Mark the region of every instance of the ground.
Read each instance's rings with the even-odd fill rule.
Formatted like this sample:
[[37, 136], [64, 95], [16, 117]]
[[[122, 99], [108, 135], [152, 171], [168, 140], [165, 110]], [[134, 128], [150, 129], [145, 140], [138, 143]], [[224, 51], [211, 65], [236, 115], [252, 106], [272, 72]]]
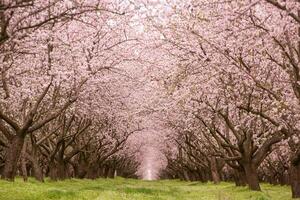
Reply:
[[39, 183], [31, 179], [25, 184], [20, 178], [14, 182], [0, 181], [0, 200], [244, 200], [291, 200], [291, 195], [290, 188], [287, 186], [272, 186], [268, 184], [262, 184], [262, 192], [251, 192], [245, 187], [235, 187], [233, 183], [222, 183], [217, 186], [211, 183], [188, 182], [184, 182], [176, 180], [146, 181], [118, 178], [114, 179], [81, 180], [73, 179], [64, 181], [54, 182], [48, 180], [44, 183]]

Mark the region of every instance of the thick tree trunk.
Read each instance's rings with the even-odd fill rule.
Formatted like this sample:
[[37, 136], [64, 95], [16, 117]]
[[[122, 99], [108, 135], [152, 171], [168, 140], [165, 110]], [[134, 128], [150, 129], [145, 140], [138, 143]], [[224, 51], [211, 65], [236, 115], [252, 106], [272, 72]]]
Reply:
[[14, 181], [14, 179], [16, 175], [18, 161], [19, 161], [24, 143], [24, 137], [16, 135], [12, 140], [11, 144], [7, 150], [6, 155], [6, 159], [4, 168], [1, 179], [4, 179], [12, 181]]
[[300, 198], [300, 163], [296, 164], [298, 165], [292, 164], [291, 165], [290, 173], [290, 177], [292, 192], [292, 198]]
[[99, 177], [102, 177], [102, 179], [105, 175], [105, 168], [102, 166], [100, 166], [98, 172], [99, 170], [99, 175], [98, 173]]
[[202, 170], [201, 170], [200, 174], [201, 178], [201, 182], [205, 182], [204, 183], [208, 182], [209, 178], [209, 172], [204, 169]]
[[109, 168], [108, 164], [107, 166], [106, 164], [104, 167], [104, 177], [107, 178], [108, 178]]
[[64, 161], [60, 161], [56, 162], [53, 162], [50, 166], [50, 171], [49, 175], [51, 179], [56, 181], [57, 180], [62, 180], [66, 179], [67, 175], [66, 164], [65, 165]]
[[35, 179], [41, 182], [45, 182], [44, 181], [42, 170], [39, 164], [39, 162], [37, 158], [36, 157], [32, 157], [32, 161], [33, 175]]
[[49, 172], [48, 177], [49, 175], [50, 179], [55, 181], [58, 180], [57, 175], [57, 169], [55, 164], [53, 163], [55, 162], [49, 164]]
[[259, 186], [259, 181], [257, 172], [257, 168], [254, 164], [250, 163], [245, 163], [243, 167], [244, 167], [247, 181], [248, 185], [250, 190], [259, 191], [261, 191], [260, 184]]
[[210, 160], [210, 168], [211, 172], [212, 180], [214, 183], [215, 184], [221, 183], [220, 182], [220, 175], [218, 170], [217, 161], [215, 157], [212, 157]]
[[33, 171], [33, 175], [35, 179], [41, 182], [44, 182], [43, 173], [39, 163], [37, 149], [37, 145], [36, 147], [33, 143], [32, 147], [32, 151], [30, 156], [28, 156], [31, 162]]
[[88, 168], [87, 172], [85, 176], [85, 178], [92, 179], [96, 179], [98, 176], [98, 172], [97, 174], [98, 168], [96, 166], [92, 165], [91, 164]]
[[81, 179], [85, 177], [87, 173], [87, 164], [83, 163], [84, 162], [80, 162], [78, 163], [73, 166], [75, 175], [76, 178], [80, 178]]
[[27, 182], [28, 180], [28, 175], [27, 171], [26, 162], [25, 156], [23, 157], [22, 155], [21, 163], [21, 167], [22, 175], [24, 182]]
[[63, 162], [65, 161], [62, 161], [58, 163], [57, 168], [57, 176], [59, 180], [63, 180], [67, 178], [68, 174], [67, 176], [67, 167], [65, 163]]
[[27, 182], [28, 180], [27, 165], [26, 167], [27, 163], [26, 154], [26, 150], [27, 146], [25, 141], [24, 143], [21, 154], [21, 167], [22, 175], [24, 182]]
[[286, 167], [284, 163], [282, 163], [283, 168], [284, 168], [282, 172], [282, 176], [280, 180], [280, 184], [283, 185], [290, 185], [290, 179], [289, 168]]
[[114, 167], [110, 167], [108, 173], [108, 178], [114, 178], [114, 177], [115, 168]]
[[246, 175], [244, 169], [235, 169], [234, 172], [234, 178], [236, 186], [246, 186], [247, 184]]

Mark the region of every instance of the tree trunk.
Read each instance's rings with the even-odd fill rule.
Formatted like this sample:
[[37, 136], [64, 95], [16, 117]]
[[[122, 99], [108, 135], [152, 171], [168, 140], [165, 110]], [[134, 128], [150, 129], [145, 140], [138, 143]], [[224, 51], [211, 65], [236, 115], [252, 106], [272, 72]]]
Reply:
[[234, 172], [234, 178], [236, 186], [246, 186], [247, 184], [246, 176], [245, 172], [243, 168], [239, 169], [235, 169]]
[[183, 172], [184, 180], [186, 181], [190, 181], [189, 172], [188, 174], [187, 170], [184, 169]]
[[104, 178], [108, 178], [109, 168], [108, 164], [107, 166], [106, 164], [104, 167]]
[[190, 181], [196, 181], [197, 179], [195, 171], [191, 171], [189, 175], [190, 177]]
[[25, 140], [24, 143], [21, 154], [21, 167], [22, 175], [24, 182], [27, 182], [28, 180], [27, 165], [26, 167], [27, 163], [26, 154], [27, 146]]
[[32, 157], [32, 161], [33, 175], [35, 179], [41, 182], [44, 182], [42, 170], [39, 164], [39, 163], [38, 159], [34, 156]]
[[243, 165], [243, 166], [245, 170], [246, 177], [248, 185], [250, 190], [259, 191], [261, 191], [260, 184], [259, 186], [259, 181], [257, 172], [257, 168], [254, 164], [250, 163], [247, 163]]
[[64, 161], [61, 161], [57, 163], [57, 176], [59, 180], [63, 180], [67, 178], [67, 167]]
[[212, 180], [214, 183], [215, 184], [221, 183], [220, 182], [220, 177], [217, 164], [217, 161], [215, 157], [212, 157], [210, 160], [210, 168], [211, 172]]
[[22, 175], [24, 182], [27, 182], [28, 180], [28, 176], [26, 164], [26, 160], [25, 156], [22, 156], [21, 161], [21, 165]]
[[77, 161], [80, 163], [75, 163], [74, 167], [73, 165], [75, 176], [76, 178], [80, 178], [81, 179], [85, 177], [87, 172], [87, 164], [85, 162]]
[[38, 155], [37, 150], [38, 152], [37, 146], [33, 144], [32, 147], [32, 151], [30, 156], [28, 155], [29, 158], [31, 162], [33, 170], [33, 175], [36, 180], [42, 182], [44, 182], [42, 169], [41, 168], [39, 164]]
[[105, 168], [102, 166], [100, 166], [98, 172], [99, 170], [99, 175], [98, 173], [99, 177], [103, 178], [105, 173]]
[[199, 172], [201, 177], [201, 182], [205, 182], [204, 183], [208, 182], [209, 178], [209, 176], [206, 170], [204, 169], [203, 169]]
[[52, 162], [54, 163], [50, 163], [49, 166], [49, 174], [48, 174], [51, 180], [57, 181], [56, 180], [58, 179], [57, 174], [57, 169], [55, 163], [54, 164], [55, 161]]
[[6, 159], [4, 168], [1, 179], [5, 179], [13, 182], [16, 175], [17, 168], [17, 164], [20, 158], [24, 143], [24, 137], [16, 135], [12, 140], [11, 144], [7, 150], [6, 155]]
[[115, 168], [113, 167], [109, 167], [108, 176], [108, 178], [114, 178], [114, 176]]
[[290, 174], [291, 178], [290, 176], [291, 183], [292, 193], [292, 198], [300, 198], [300, 163], [296, 164], [295, 166], [295, 164], [291, 164]]
[[85, 176], [85, 178], [91, 179], [95, 179], [98, 177], [98, 173], [97, 172], [98, 170], [97, 166], [96, 166], [92, 164], [93, 165], [89, 165], [87, 172]]
[[66, 167], [66, 163], [65, 165], [64, 161], [60, 161], [56, 162], [54, 161], [50, 166], [50, 171], [49, 175], [51, 179], [56, 181], [57, 180], [62, 180], [66, 179], [67, 176], [66, 171], [67, 173]]

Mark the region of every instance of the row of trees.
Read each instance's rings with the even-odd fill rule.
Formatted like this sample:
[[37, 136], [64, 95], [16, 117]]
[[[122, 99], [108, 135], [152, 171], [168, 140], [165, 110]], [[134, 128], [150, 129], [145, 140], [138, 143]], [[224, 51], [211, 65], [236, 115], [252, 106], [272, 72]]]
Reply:
[[248, 184], [251, 190], [260, 190], [259, 182], [264, 181], [291, 185], [293, 197], [300, 197], [300, 161], [299, 96], [300, 44], [300, 4], [296, 1], [286, 1], [282, 2], [273, 0], [255, 1], [203, 1], [192, 1], [180, 7], [176, 7], [171, 19], [164, 25], [156, 25], [157, 30], [161, 35], [162, 39], [160, 43], [169, 56], [177, 62], [177, 70], [172, 69], [163, 84], [171, 101], [169, 108], [163, 110], [165, 125], [174, 131], [168, 136], [167, 141], [171, 150], [164, 150], [169, 166], [162, 172], [161, 177], [177, 177], [187, 180], [213, 180], [216, 184], [221, 180], [234, 180], [238, 186]]
[[120, 65], [126, 65], [127, 60], [134, 59], [134, 55], [131, 50], [135, 44], [135, 40], [128, 30], [128, 20], [132, 17], [124, 11], [127, 7], [116, 1], [46, 0], [0, 0], [0, 51], [1, 69], [0, 88], [1, 92], [0, 107], [0, 171], [2, 179], [13, 180], [16, 175], [22, 175], [26, 181], [28, 176], [33, 176], [41, 182], [46, 175], [54, 180], [72, 177], [85, 178], [114, 177], [116, 172], [119, 176], [134, 177], [139, 164], [136, 159], [134, 153], [139, 148], [129, 148], [128, 141], [131, 136], [140, 130], [137, 122], [131, 117], [123, 98], [126, 93], [126, 85], [120, 88], [121, 82], [126, 82], [123, 76], [118, 76], [115, 72], [122, 73]]
[[[0, 57], [1, 61], [0, 100], [0, 168], [3, 179], [13, 180], [18, 173], [26, 179], [30, 174], [41, 181], [46, 175], [55, 180], [71, 177], [86, 178], [113, 177], [116, 171], [120, 176], [131, 177], [137, 174], [156, 177], [165, 164], [164, 158], [153, 165], [154, 160], [161, 155], [158, 149], [163, 149], [168, 165], [161, 173], [161, 177], [170, 178], [178, 177], [187, 180], [212, 180], [217, 183], [221, 180], [234, 180], [238, 186], [248, 184], [251, 190], [260, 190], [259, 181], [292, 185], [293, 197], [300, 197], [300, 129], [299, 125], [300, 75], [300, 4], [296, 1], [265, 0], [261, 1], [235, 0], [222, 2], [209, 0], [193, 0], [185, 2], [164, 2], [159, 8], [165, 8], [165, 12], [158, 11], [156, 2], [150, 4], [151, 10], [146, 10], [143, 1], [53, 0], [0, 0]], [[142, 129], [138, 125], [141, 120], [146, 128], [152, 126], [145, 138], [134, 135]], [[155, 131], [166, 131], [160, 135], [163, 145], [155, 137]], [[159, 91], [153, 91], [158, 85], [166, 91], [166, 96]], [[157, 127], [157, 118], [164, 123], [165, 128]], [[148, 151], [140, 147], [144, 139]]]
[[94, 121], [90, 119], [73, 115], [62, 113], [59, 117], [43, 127], [38, 131], [25, 138], [20, 157], [16, 165], [11, 166], [10, 170], [7, 170], [8, 160], [9, 160], [7, 151], [11, 144], [9, 140], [5, 135], [1, 135], [1, 169], [3, 178], [9, 178], [11, 181], [17, 174], [23, 177], [26, 181], [28, 176], [32, 176], [42, 182], [45, 176], [49, 177], [53, 180], [61, 180], [72, 177], [81, 178], [89, 178], [94, 179], [100, 177], [114, 177], [116, 172], [119, 176], [130, 177], [135, 177], [135, 173], [137, 169], [138, 165], [131, 153], [129, 155], [130, 150], [126, 149], [126, 140], [138, 129], [130, 131], [128, 128], [122, 132], [114, 127], [117, 124], [116, 119], [111, 119], [105, 118], [100, 120]]

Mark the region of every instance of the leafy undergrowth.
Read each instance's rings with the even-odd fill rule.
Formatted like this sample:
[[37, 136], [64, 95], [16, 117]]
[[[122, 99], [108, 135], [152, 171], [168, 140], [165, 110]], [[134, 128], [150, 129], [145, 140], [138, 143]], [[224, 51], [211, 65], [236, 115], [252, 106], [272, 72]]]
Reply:
[[262, 184], [262, 192], [253, 192], [244, 187], [236, 187], [231, 183], [223, 183], [217, 186], [211, 183], [185, 182], [174, 180], [150, 181], [135, 180], [118, 178], [116, 179], [79, 180], [78, 179], [74, 179], [56, 182], [52, 182], [48, 180], [44, 183], [39, 183], [31, 179], [25, 184], [20, 178], [14, 182], [0, 181], [0, 200], [244, 200], [291, 200], [291, 195], [290, 188], [286, 186], [273, 186], [266, 184]]

